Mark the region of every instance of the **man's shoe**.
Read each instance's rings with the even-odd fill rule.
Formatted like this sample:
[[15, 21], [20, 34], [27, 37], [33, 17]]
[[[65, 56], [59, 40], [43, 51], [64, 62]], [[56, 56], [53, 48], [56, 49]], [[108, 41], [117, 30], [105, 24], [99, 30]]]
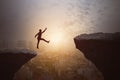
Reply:
[[39, 49], [38, 45], [37, 48], [38, 49]]
[[48, 43], [50, 42], [49, 40]]

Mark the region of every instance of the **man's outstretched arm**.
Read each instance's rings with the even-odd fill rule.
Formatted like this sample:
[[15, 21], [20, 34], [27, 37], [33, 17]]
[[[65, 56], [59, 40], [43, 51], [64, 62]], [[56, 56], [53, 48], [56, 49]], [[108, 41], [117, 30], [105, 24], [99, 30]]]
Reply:
[[42, 30], [42, 34], [43, 33], [48, 29], [46, 27], [43, 32]]

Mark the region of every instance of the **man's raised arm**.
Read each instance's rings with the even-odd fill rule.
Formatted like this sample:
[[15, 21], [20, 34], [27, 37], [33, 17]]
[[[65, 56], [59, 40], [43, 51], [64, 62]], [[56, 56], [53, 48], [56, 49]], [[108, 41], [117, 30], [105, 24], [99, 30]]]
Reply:
[[48, 29], [46, 27], [43, 32], [42, 30], [42, 34], [43, 33]]

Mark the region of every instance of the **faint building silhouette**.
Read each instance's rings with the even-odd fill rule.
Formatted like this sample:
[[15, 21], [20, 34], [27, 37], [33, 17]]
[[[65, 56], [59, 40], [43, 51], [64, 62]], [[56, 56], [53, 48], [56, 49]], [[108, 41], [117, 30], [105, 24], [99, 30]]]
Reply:
[[35, 48], [32, 41], [22, 40], [14, 40], [16, 41], [11, 40], [7, 41], [8, 40], [0, 40], [0, 49], [15, 49], [16, 48], [21, 49], [25, 49], [23, 48], [28, 49], [34, 50]]
[[15, 48], [15, 42], [10, 40], [9, 41], [5, 40], [0, 40], [0, 49], [10, 49]]

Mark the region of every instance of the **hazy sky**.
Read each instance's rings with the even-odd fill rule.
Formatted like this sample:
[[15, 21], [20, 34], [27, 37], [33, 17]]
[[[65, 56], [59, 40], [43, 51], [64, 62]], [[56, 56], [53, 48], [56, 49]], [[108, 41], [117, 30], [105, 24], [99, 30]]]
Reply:
[[1, 0], [0, 3], [0, 28], [0, 36], [5, 38], [5, 36], [9, 39], [16, 39], [16, 38], [20, 39], [25, 37], [28, 36], [27, 39], [29, 36], [29, 39], [33, 39], [33, 38], [35, 34], [38, 30], [40, 28], [44, 29], [46, 26], [48, 29], [48, 31], [46, 33], [45, 37], [50, 37], [50, 35], [59, 33], [63, 33], [65, 37], [67, 34], [68, 36], [73, 37], [76, 35], [83, 33], [103, 32], [113, 32], [120, 31], [119, 26], [120, 28], [120, 4], [120, 0]]

